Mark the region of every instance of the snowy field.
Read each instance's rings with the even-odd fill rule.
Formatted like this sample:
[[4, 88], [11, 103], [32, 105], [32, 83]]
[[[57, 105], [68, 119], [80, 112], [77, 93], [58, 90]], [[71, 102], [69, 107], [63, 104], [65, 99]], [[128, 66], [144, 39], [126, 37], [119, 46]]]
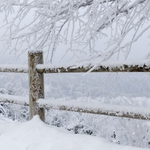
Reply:
[[[81, 75], [77, 74], [71, 75], [72, 74], [45, 75], [45, 97], [51, 100], [56, 101], [74, 101], [88, 103], [98, 103], [102, 106], [103, 105], [117, 105], [131, 107], [131, 106], [138, 107], [150, 108], [150, 85], [149, 74], [143, 74], [139, 73], [130, 74], [128, 73], [124, 74], [120, 74], [117, 73], [113, 74], [91, 74], [84, 76], [82, 73]], [[87, 137], [92, 136], [89, 138], [99, 139], [103, 138], [110, 142], [106, 142], [108, 145], [113, 143], [120, 149], [119, 145], [134, 146], [132, 147], [150, 148], [150, 130], [149, 121], [141, 120], [137, 120], [125, 118], [119, 118], [100, 115], [95, 115], [80, 113], [62, 111], [54, 110], [46, 110], [46, 123], [50, 125], [45, 128], [52, 128], [59, 127], [58, 130], [65, 130], [64, 132], [71, 131], [74, 137]], [[21, 126], [24, 126], [33, 121], [27, 122], [29, 119], [29, 112], [28, 107], [18, 106], [20, 105], [4, 104], [0, 103], [0, 111], [2, 111], [5, 117], [19, 122], [6, 121], [6, 119], [1, 119], [0, 128], [1, 131], [6, 134], [12, 134], [9, 132], [6, 133], [2, 126], [6, 127], [15, 126], [12, 130], [19, 134], [25, 134], [26, 132], [20, 131]], [[1, 73], [0, 80], [0, 92], [3, 96], [5, 95], [13, 100], [13, 95], [17, 96], [21, 96], [21, 101], [28, 99], [28, 79], [27, 75], [22, 75], [18, 74], [5, 76]], [[42, 138], [43, 138], [48, 135], [44, 133]], [[30, 134], [28, 137], [34, 138]], [[14, 141], [10, 138], [13, 136], [9, 136], [11, 141]], [[20, 141], [18, 142], [21, 143], [21, 137]], [[36, 127], [38, 124], [36, 122]], [[43, 141], [47, 141], [46, 139]], [[73, 149], [77, 149], [76, 147]]]
[[123, 146], [112, 143], [104, 139], [99, 137], [95, 137], [87, 135], [77, 135], [59, 128], [50, 126], [44, 123], [40, 120], [38, 116], [36, 116], [30, 121], [29, 121], [22, 123], [14, 121], [12, 121], [1, 116], [0, 119], [0, 149], [3, 150], [149, 150], [146, 148], [139, 148], [128, 146]]

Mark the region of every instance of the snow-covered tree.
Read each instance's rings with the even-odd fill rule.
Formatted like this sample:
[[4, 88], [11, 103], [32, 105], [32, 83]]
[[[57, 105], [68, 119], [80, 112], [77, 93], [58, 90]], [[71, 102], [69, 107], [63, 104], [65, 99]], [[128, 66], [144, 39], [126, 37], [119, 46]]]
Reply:
[[[66, 52], [72, 51], [77, 58], [82, 54], [86, 56], [90, 59], [94, 59], [98, 57], [102, 60], [106, 60], [110, 58], [113, 54], [119, 54], [121, 52], [123, 52], [126, 58], [127, 57], [131, 49], [132, 44], [138, 40], [142, 35], [150, 29], [149, 19], [150, 19], [150, 0], [1, 0], [0, 5], [0, 12], [5, 14], [4, 22], [6, 22], [5, 27], [7, 30], [1, 38], [3, 40], [6, 42], [6, 49], [10, 49], [15, 52], [19, 51], [21, 53], [25, 52], [26, 50], [35, 49], [45, 50], [49, 56], [51, 62], [57, 49], [58, 45], [62, 43], [67, 45]], [[106, 49], [103, 50], [97, 47], [96, 48], [97, 41], [101, 40], [104, 36], [108, 36], [109, 40], [108, 38]]]

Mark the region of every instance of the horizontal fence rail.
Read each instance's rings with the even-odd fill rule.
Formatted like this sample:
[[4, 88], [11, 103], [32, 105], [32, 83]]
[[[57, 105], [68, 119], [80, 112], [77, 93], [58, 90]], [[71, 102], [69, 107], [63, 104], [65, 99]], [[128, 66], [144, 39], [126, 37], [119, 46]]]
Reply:
[[28, 54], [28, 65], [0, 65], [0, 72], [24, 73], [28, 73], [29, 77], [29, 99], [24, 98], [16, 96], [6, 96], [0, 93], [0, 102], [5, 102], [27, 106], [29, 106], [30, 110], [30, 120], [34, 115], [38, 114], [43, 121], [45, 120], [45, 116], [44, 108], [50, 108], [60, 110], [79, 112], [97, 114], [112, 116], [129, 118], [136, 119], [150, 120], [150, 110], [147, 108], [143, 108], [132, 106], [109, 105], [99, 104], [95, 105], [91, 103], [78, 102], [79, 104], [75, 102], [71, 101], [70, 102], [66, 101], [59, 101], [57, 102], [52, 100], [48, 100], [44, 99], [44, 78], [43, 73], [68, 73], [91, 72], [150, 72], [150, 60], [141, 60], [139, 64], [139, 62], [134, 62], [130, 61], [126, 62], [107, 62], [93, 63], [89, 62], [77, 64], [76, 65], [72, 64], [62, 65], [47, 65], [43, 64], [43, 51], [29, 51]]
[[135, 119], [150, 120], [150, 109], [148, 108], [144, 108], [132, 106], [127, 106], [113, 105], [98, 103], [83, 102], [69, 101], [60, 101], [48, 99], [39, 99], [37, 102], [38, 106], [42, 108], [49, 108], [59, 110], [71, 111], [76, 112], [89, 113], [94, 114], [105, 115], [119, 117], [131, 118]]
[[[48, 99], [38, 99], [36, 103], [37, 107], [46, 109], [48, 108], [56, 110], [72, 111], [75, 112], [87, 113], [101, 115], [105, 115], [109, 116], [120, 117], [145, 120], [150, 120], [150, 109], [148, 108], [133, 106], [128, 106], [112, 105], [99, 103], [87, 102], [78, 102], [74, 100], [68, 101], [64, 100], [60, 100], [54, 99], [56, 100]], [[0, 102], [3, 102], [15, 104], [27, 106], [29, 106], [29, 98], [27, 97], [9, 95], [0, 94]]]
[[4, 102], [9, 103], [22, 105], [27, 106], [29, 106], [29, 98], [28, 97], [26, 98], [21, 96], [17, 96], [11, 95], [0, 94], [0, 102]]
[[8, 64], [10, 65], [0, 65], [0, 72], [8, 72], [11, 73], [9, 72], [16, 73], [28, 73], [28, 66], [26, 65], [12, 65]]
[[141, 60], [139, 64], [139, 62], [132, 61], [124, 62], [120, 62], [120, 63], [113, 61], [115, 62], [102, 62], [98, 63], [94, 62], [94, 63], [89, 62], [77, 64], [76, 65], [74, 64], [52, 65], [48, 65], [40, 64], [36, 66], [37, 72], [42, 73], [68, 73], [85, 72], [119, 72], [150, 72], [150, 60]]

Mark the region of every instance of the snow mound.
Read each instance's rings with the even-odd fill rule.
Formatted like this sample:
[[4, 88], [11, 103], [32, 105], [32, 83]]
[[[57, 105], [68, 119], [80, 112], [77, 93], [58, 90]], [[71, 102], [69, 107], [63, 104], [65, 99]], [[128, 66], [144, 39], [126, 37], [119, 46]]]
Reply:
[[[101, 138], [87, 135], [77, 135], [59, 128], [50, 126], [41, 121], [38, 116], [35, 116], [31, 121], [23, 122], [23, 123], [12, 121], [8, 119], [1, 117], [0, 118], [0, 149], [3, 150], [141, 150], [143, 149], [141, 148], [140, 148], [125, 146], [118, 145], [107, 141]], [[146, 148], [142, 150], [147, 150]]]

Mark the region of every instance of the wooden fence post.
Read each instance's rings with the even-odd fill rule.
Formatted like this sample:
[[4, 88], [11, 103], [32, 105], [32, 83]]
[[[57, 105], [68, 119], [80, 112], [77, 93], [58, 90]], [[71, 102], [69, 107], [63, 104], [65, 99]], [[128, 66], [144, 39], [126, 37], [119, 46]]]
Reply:
[[44, 78], [43, 73], [38, 73], [36, 70], [37, 63], [38, 64], [43, 64], [43, 52], [41, 51], [29, 51], [28, 54], [28, 61], [29, 77], [29, 99], [30, 119], [34, 118], [32, 117], [38, 114], [40, 116], [41, 120], [45, 121], [45, 115], [44, 108], [38, 108], [37, 103], [36, 105], [36, 101], [40, 98], [44, 98]]

